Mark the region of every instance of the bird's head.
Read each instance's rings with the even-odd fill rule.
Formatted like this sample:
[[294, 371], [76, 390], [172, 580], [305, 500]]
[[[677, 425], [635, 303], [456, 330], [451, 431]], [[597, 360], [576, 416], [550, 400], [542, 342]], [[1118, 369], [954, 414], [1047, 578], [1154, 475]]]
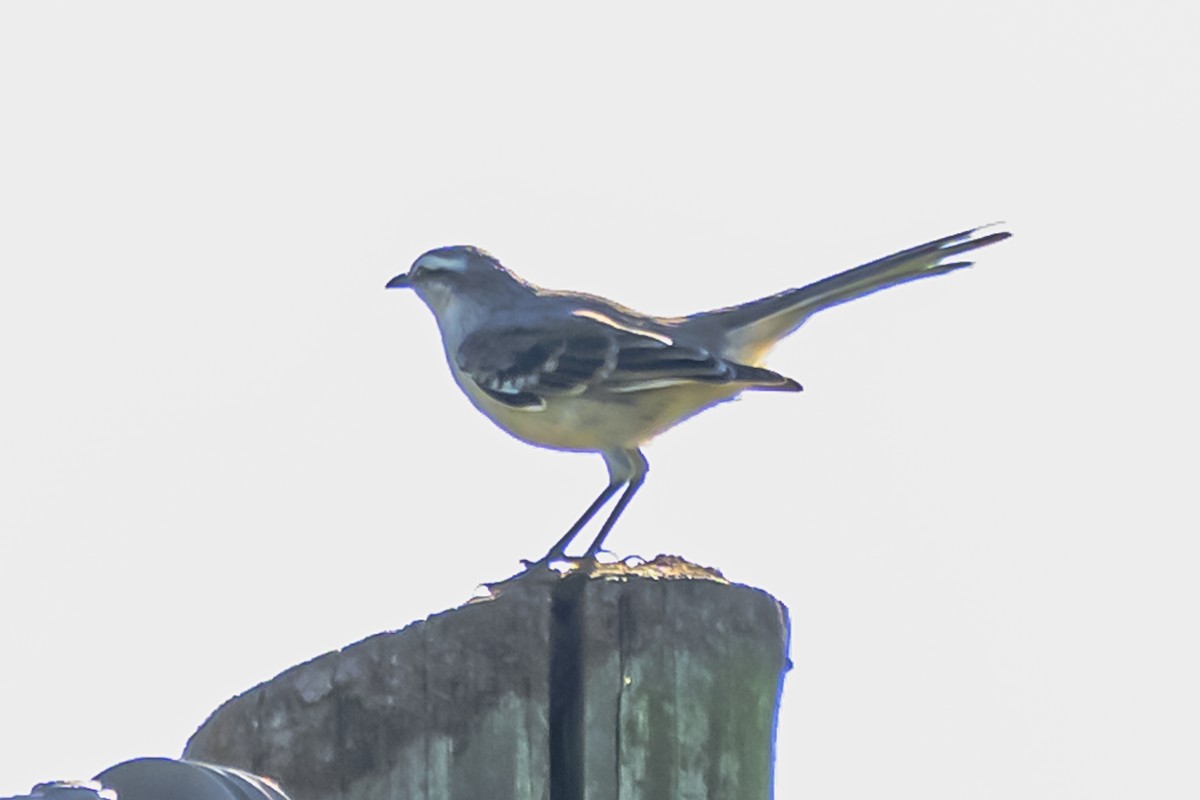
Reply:
[[441, 310], [456, 296], [466, 292], [474, 294], [493, 294], [509, 286], [525, 284], [504, 268], [496, 258], [475, 246], [457, 245], [433, 249], [420, 256], [412, 265], [409, 271], [393, 278], [386, 284], [386, 288], [412, 288], [432, 309]]

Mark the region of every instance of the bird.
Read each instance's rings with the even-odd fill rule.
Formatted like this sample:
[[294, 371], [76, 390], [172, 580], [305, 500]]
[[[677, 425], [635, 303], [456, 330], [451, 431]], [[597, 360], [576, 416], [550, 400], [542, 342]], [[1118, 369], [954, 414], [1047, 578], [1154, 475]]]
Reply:
[[887, 288], [972, 266], [960, 256], [1011, 237], [988, 224], [914, 246], [797, 288], [735, 305], [678, 317], [650, 316], [591, 293], [545, 289], [520, 278], [489, 253], [470, 244], [440, 247], [423, 253], [407, 271], [386, 282], [386, 289], [411, 288], [435, 317], [453, 379], [472, 404], [500, 428], [524, 442], [549, 449], [599, 453], [608, 469], [608, 483], [583, 513], [540, 559], [524, 562], [527, 569], [571, 560], [565, 552], [582, 530], [619, 491], [624, 490], [579, 562], [594, 562], [611, 530], [643, 483], [650, 467], [641, 446], [675, 425], [747, 391], [800, 392], [801, 384], [762, 365], [769, 351], [817, 312]]

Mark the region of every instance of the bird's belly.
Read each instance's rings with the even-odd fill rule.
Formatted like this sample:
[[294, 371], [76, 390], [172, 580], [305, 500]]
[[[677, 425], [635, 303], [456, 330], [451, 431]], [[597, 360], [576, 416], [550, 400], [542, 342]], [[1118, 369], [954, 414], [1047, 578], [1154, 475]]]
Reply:
[[689, 384], [632, 393], [611, 393], [548, 397], [545, 407], [535, 410], [509, 407], [488, 396], [467, 378], [458, 382], [475, 406], [509, 434], [529, 443], [554, 449], [588, 451], [635, 448], [683, 420], [711, 406], [732, 398], [741, 390], [741, 386]]

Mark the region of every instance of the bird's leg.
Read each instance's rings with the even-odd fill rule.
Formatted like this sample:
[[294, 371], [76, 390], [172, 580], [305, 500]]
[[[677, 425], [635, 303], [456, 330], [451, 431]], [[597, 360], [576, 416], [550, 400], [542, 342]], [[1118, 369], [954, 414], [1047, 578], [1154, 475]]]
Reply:
[[586, 560], [594, 560], [603, 543], [627, 505], [643, 483], [649, 468], [648, 462], [640, 450], [635, 449], [607, 452], [603, 454], [612, 479], [623, 478], [628, 485], [595, 539], [588, 548], [584, 556]]
[[593, 559], [600, 550], [603, 542], [619, 517], [634, 495], [644, 482], [645, 475], [644, 473], [631, 479], [626, 490], [619, 499], [613, 511], [603, 525], [599, 533], [588, 548], [585, 554], [584, 559]]
[[609, 472], [610, 482], [571, 528], [542, 558], [535, 562], [525, 562], [527, 569], [549, 565], [553, 561], [566, 559], [565, 550], [581, 530], [620, 487], [627, 486], [613, 511], [605, 522], [599, 534], [589, 547], [582, 560], [593, 561], [602, 544], [626, 506], [643, 482], [648, 471], [648, 463], [641, 451], [636, 449], [606, 451], [602, 453]]
[[612, 482], [602, 491], [582, 515], [572, 526], [550, 549], [542, 558], [535, 562], [524, 562], [527, 568], [531, 568], [548, 564], [553, 561], [564, 559], [566, 548], [592, 518], [626, 481], [621, 480]]

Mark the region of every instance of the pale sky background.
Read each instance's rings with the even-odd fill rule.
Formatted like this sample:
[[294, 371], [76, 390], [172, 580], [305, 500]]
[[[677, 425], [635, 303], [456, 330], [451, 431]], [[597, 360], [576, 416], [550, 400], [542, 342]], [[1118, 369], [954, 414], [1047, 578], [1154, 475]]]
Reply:
[[607, 3], [589, 12], [548, 5], [246, 2], [9, 2], [0, 18], [0, 795], [25, 792], [38, 780], [87, 776], [135, 755], [173, 755], [218, 704], [295, 663], [448, 608], [546, 550], [605, 482], [600, 458], [539, 450], [510, 439], [475, 413], [450, 380], [430, 315], [414, 296], [382, 288], [428, 247], [474, 242], [535, 283], [603, 293], [649, 313], [681, 314], [773, 292], [972, 225], [1004, 219], [1016, 237], [979, 253], [976, 269], [890, 291], [822, 314], [775, 352], [769, 365], [805, 384], [803, 395], [756, 395], [701, 416], [649, 446], [650, 479], [608, 542], [619, 555], [677, 553], [771, 592], [791, 608], [793, 641], [778, 742], [779, 798], [1193, 798], [1200, 795], [1200, 527], [1197, 523], [1197, 167], [1200, 12], [1196, 3], [954, 2], [684, 5]]

